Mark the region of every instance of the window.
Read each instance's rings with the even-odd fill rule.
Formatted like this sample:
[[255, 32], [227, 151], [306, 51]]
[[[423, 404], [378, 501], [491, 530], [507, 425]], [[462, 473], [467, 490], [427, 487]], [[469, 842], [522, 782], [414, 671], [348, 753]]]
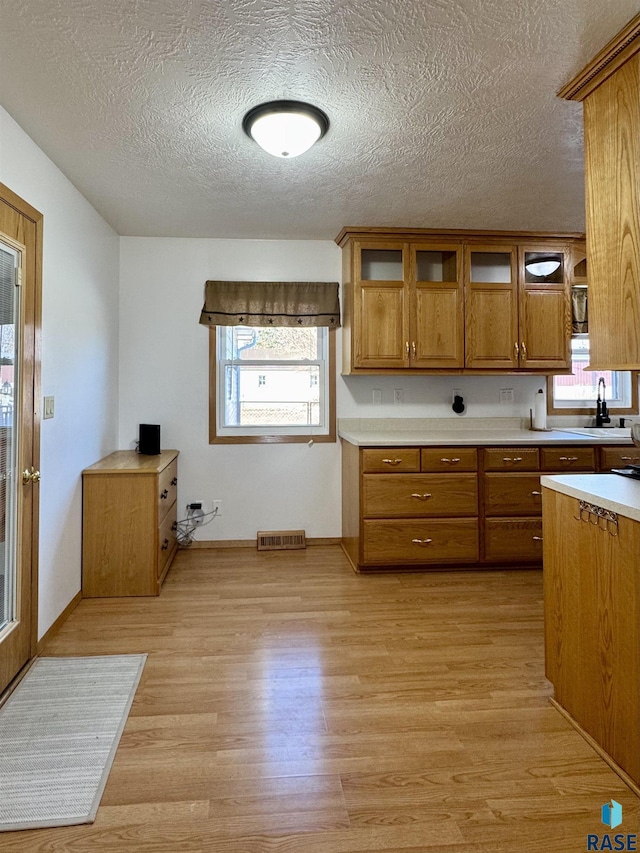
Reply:
[[610, 411], [615, 414], [638, 413], [637, 375], [628, 371], [593, 371], [585, 370], [589, 363], [589, 338], [587, 333], [578, 333], [573, 335], [571, 343], [572, 361], [572, 374], [551, 376], [548, 379], [549, 410], [551, 414], [593, 414], [598, 393], [598, 382], [600, 377], [604, 378], [606, 386], [605, 400]]
[[210, 443], [313, 441], [335, 441], [335, 330], [324, 327], [276, 327], [219, 326], [211, 328], [210, 351]]

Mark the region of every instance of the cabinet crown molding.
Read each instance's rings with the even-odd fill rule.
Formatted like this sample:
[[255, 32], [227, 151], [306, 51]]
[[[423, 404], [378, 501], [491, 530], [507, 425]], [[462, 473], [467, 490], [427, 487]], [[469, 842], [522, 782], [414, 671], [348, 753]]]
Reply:
[[514, 231], [459, 229], [445, 229], [384, 227], [344, 226], [334, 240], [341, 248], [351, 239], [369, 240], [384, 239], [404, 240], [410, 242], [418, 242], [423, 239], [440, 239], [444, 238], [470, 241], [479, 240], [484, 242], [494, 240], [513, 242], [531, 240], [556, 240], [560, 242], [565, 241], [584, 240], [586, 234], [579, 232], [537, 231]]

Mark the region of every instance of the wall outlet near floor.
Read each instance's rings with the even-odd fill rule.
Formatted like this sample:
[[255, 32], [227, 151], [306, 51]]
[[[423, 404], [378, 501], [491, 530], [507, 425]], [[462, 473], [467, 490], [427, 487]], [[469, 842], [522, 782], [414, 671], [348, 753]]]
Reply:
[[512, 404], [514, 401], [514, 388], [502, 388], [499, 392], [499, 402], [502, 404]]
[[401, 404], [403, 401], [403, 389], [399, 388], [393, 390], [393, 398], [394, 404]]

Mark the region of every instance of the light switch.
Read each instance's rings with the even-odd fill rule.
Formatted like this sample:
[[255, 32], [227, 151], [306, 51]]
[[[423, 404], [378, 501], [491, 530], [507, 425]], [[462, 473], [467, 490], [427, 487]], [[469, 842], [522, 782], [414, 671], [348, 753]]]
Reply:
[[48, 419], [54, 417], [54, 396], [45, 396], [43, 399], [43, 419]]

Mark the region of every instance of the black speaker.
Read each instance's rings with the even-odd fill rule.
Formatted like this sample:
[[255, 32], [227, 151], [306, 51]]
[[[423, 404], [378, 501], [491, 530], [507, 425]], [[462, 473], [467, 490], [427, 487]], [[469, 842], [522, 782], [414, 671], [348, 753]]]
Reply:
[[156, 455], [160, 454], [160, 425], [148, 424], [139, 424], [139, 437], [138, 450], [140, 454], [149, 455]]

